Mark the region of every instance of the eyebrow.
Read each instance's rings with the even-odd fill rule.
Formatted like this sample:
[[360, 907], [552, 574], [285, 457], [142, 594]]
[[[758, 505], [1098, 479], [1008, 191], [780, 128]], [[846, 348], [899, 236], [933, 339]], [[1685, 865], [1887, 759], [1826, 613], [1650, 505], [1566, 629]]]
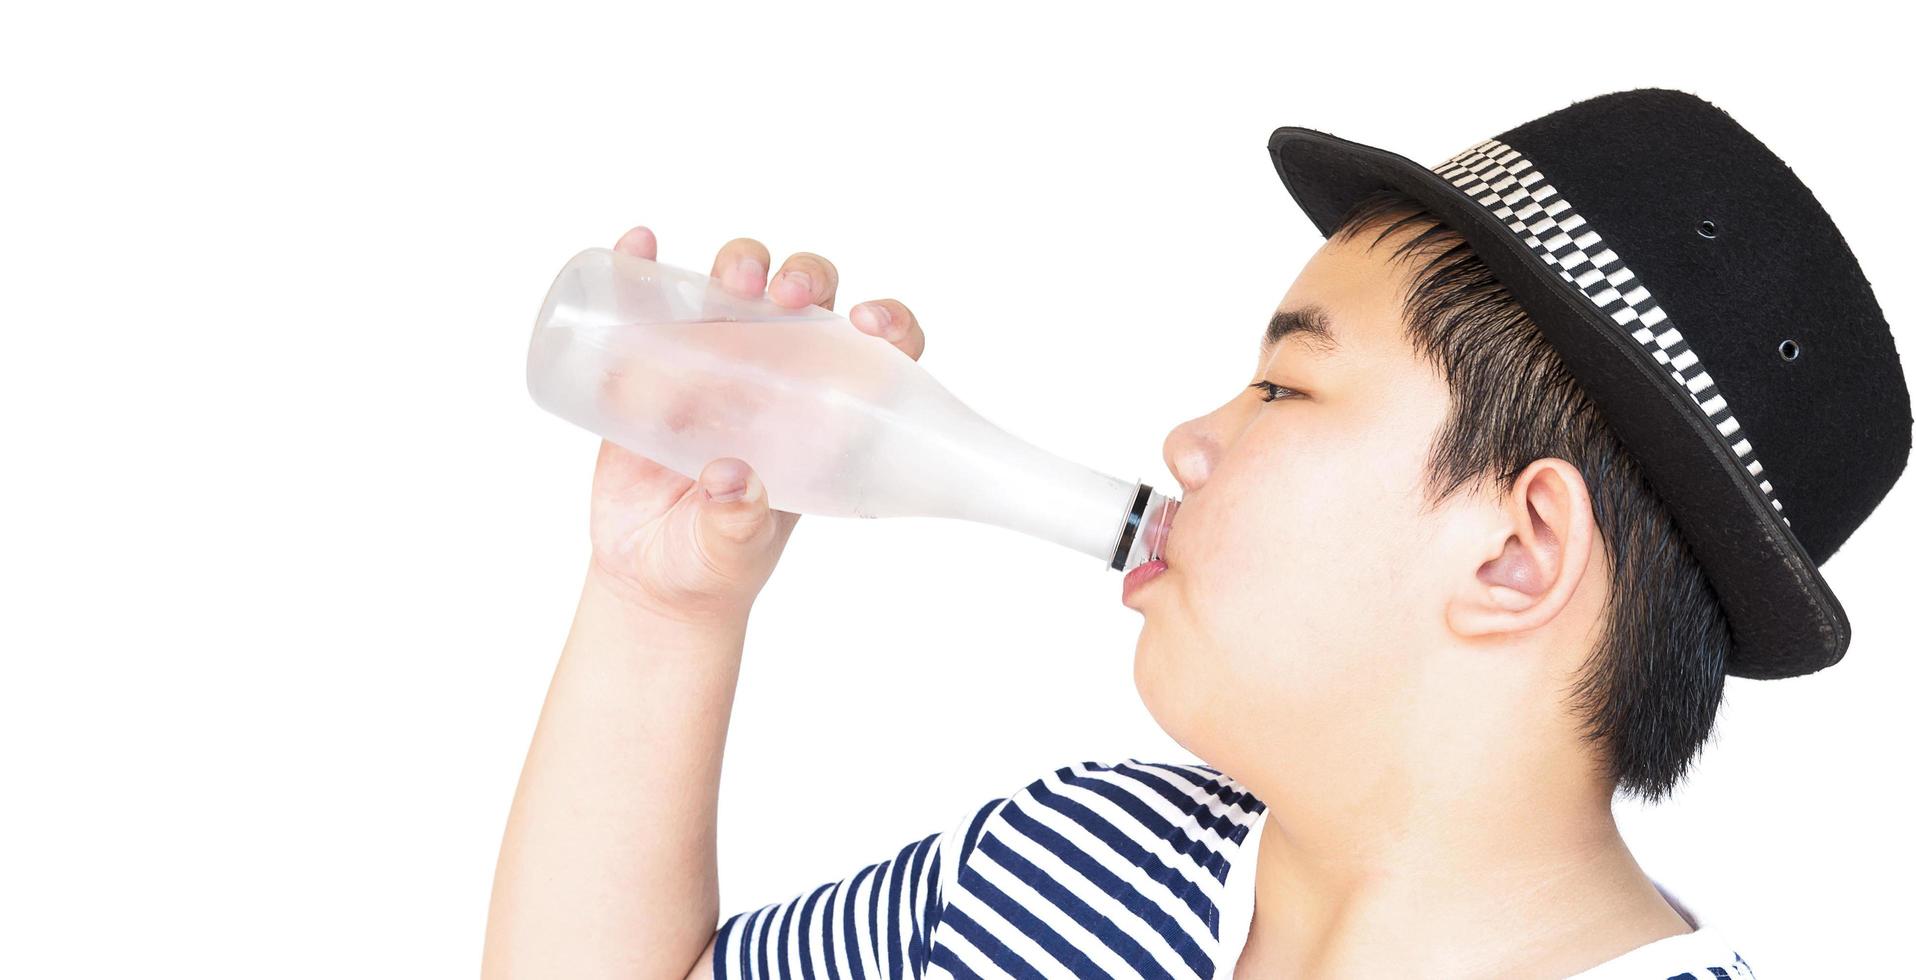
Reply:
[[1271, 317], [1262, 342], [1261, 352], [1267, 355], [1273, 346], [1286, 336], [1299, 335], [1301, 343], [1320, 354], [1329, 354], [1339, 349], [1339, 343], [1331, 328], [1329, 316], [1321, 306], [1308, 305], [1295, 310], [1279, 310]]

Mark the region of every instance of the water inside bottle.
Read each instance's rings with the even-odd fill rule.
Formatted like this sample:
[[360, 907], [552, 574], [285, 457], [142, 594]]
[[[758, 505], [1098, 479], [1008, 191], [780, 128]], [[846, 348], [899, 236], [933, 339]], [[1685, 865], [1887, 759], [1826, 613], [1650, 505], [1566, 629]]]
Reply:
[[551, 329], [533, 338], [533, 377], [546, 379], [546, 391], [533, 394], [558, 414], [691, 478], [711, 459], [730, 455], [750, 462], [765, 483], [772, 506], [809, 504], [821, 512], [863, 517], [860, 487], [845, 484], [872, 468], [849, 465], [859, 454], [873, 452], [881, 424], [897, 415], [883, 400], [898, 377], [895, 363], [886, 363], [888, 342], [859, 332], [835, 318], [762, 320], [716, 319], [648, 324], [580, 325]]

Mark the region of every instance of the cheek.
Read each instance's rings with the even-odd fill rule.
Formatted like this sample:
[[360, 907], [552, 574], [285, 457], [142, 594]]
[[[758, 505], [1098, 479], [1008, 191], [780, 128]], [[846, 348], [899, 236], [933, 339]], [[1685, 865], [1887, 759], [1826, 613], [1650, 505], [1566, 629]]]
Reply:
[[1422, 530], [1414, 479], [1421, 464], [1421, 446], [1392, 437], [1390, 428], [1372, 426], [1347, 432], [1273, 431], [1269, 439], [1242, 441], [1205, 486], [1206, 505], [1196, 539], [1183, 541], [1197, 557], [1181, 573], [1195, 634], [1208, 637], [1224, 656], [1215, 669], [1250, 686], [1290, 673], [1293, 681], [1320, 668], [1339, 669], [1380, 649], [1379, 641], [1399, 624]]

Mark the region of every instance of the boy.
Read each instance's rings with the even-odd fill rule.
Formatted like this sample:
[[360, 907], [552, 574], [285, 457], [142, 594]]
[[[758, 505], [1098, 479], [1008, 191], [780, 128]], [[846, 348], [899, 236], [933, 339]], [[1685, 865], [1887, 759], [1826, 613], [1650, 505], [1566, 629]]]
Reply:
[[[1310, 130], [1279, 128], [1269, 144], [1279, 175], [1327, 239], [1278, 303], [1246, 389], [1166, 439], [1165, 459], [1185, 490], [1157, 576], [1127, 578], [1125, 601], [1143, 613], [1135, 682], [1157, 721], [1205, 764], [1087, 763], [1059, 769], [873, 865], [784, 902], [717, 920], [714, 813], [718, 770], [746, 617], [797, 518], [771, 509], [744, 460], [713, 460], [695, 483], [608, 444], [595, 479], [592, 569], [529, 755], [501, 854], [485, 957], [488, 975], [593, 976], [1745, 976], [1751, 973], [1731, 945], [1643, 874], [1616, 831], [1609, 804], [1617, 790], [1655, 799], [1669, 792], [1710, 730], [1726, 673], [1774, 678], [1828, 667], [1848, 646], [1848, 622], [1816, 569], [1873, 509], [1903, 469], [1910, 445], [1909, 399], [1892, 340], [1866, 280], [1828, 217], [1784, 164], [1719, 109], [1682, 92], [1646, 88], [1584, 100], [1430, 166]], [[821, 257], [793, 255], [770, 293], [785, 305], [831, 304], [837, 276]], [[918, 356], [924, 338], [909, 310], [889, 299], [853, 310], [853, 322]], [[741, 239], [721, 250], [713, 272], [742, 293], [762, 289], [768, 253]], [[634, 231], [619, 247], [655, 256], [650, 232]]]

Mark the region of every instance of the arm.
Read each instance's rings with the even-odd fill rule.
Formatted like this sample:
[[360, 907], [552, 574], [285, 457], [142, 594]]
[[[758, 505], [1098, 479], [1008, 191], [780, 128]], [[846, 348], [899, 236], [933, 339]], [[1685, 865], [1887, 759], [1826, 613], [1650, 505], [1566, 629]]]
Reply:
[[716, 802], [720, 764], [746, 626], [744, 618], [678, 622], [647, 611], [596, 571], [588, 573], [572, 627], [554, 675], [511, 809], [494, 884], [483, 973], [487, 977], [548, 976], [682, 977], [711, 941], [717, 923]]
[[[716, 802], [720, 765], [750, 607], [775, 566], [799, 515], [771, 509], [750, 462], [725, 457], [708, 463], [695, 481], [609, 442], [602, 444], [593, 482], [591, 529], [593, 558], [512, 804], [495, 877], [481, 973], [487, 977], [685, 977], [689, 968], [708, 971], [717, 917]], [[767, 291], [768, 251], [753, 239], [734, 239], [720, 249], [712, 276], [741, 296], [767, 294], [784, 307], [832, 306], [839, 278], [831, 263], [812, 253], [792, 253]], [[854, 309], [851, 322], [918, 358], [925, 336], [910, 311], [896, 300], [877, 300]], [[639, 227], [620, 239], [617, 250], [656, 260], [657, 240]]]

